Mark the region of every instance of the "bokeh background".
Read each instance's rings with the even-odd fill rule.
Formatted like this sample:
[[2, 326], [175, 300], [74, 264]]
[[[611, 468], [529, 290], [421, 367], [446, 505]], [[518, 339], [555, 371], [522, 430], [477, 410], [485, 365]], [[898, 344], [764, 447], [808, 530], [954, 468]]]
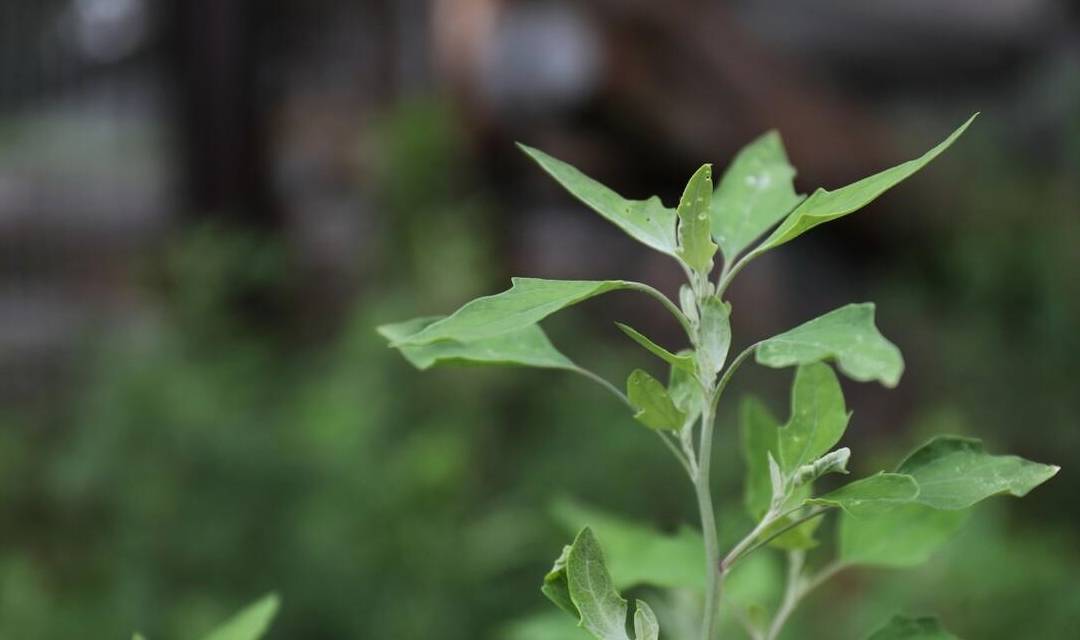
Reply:
[[[672, 261], [631, 241], [565, 194], [512, 147], [516, 139], [550, 151], [633, 198], [655, 193], [672, 203], [692, 170], [707, 160], [722, 168], [739, 147], [770, 127], [780, 129], [799, 175], [798, 190], [837, 186], [920, 153], [977, 110], [983, 114], [946, 156], [860, 214], [817, 230], [747, 269], [731, 290], [737, 346], [770, 335], [851, 300], [876, 300], [881, 328], [904, 350], [909, 368], [898, 390], [844, 383], [855, 416], [848, 437], [862, 473], [884, 466], [932, 432], [978, 434], [992, 448], [1063, 465], [1060, 475], [1024, 500], [991, 500], [933, 563], [912, 572], [848, 572], [807, 602], [786, 638], [856, 638], [896, 610], [938, 613], [963, 638], [1073, 638], [1080, 621], [1080, 511], [1080, 395], [1080, 11], [1067, 0], [570, 1], [478, 0], [8, 0], [0, 4], [0, 637], [18, 640], [128, 637], [136, 627], [154, 638], [193, 638], [246, 602], [275, 589], [285, 602], [270, 638], [542, 639], [549, 610], [537, 583], [568, 536], [551, 507], [568, 498], [670, 530], [697, 517], [681, 471], [604, 391], [552, 372], [474, 369], [415, 373], [374, 334], [375, 324], [449, 310], [471, 297], [504, 289], [510, 275], [644, 280], [673, 295], [681, 275]], [[562, 350], [614, 380], [651, 362], [611, 325], [624, 318], [665, 344], [677, 344], [677, 327], [653, 303], [616, 293], [576, 307], [547, 323]], [[715, 478], [724, 537], [744, 528], [731, 401], [721, 416]], [[754, 387], [783, 415], [790, 373], [748, 367], [728, 392], [732, 400]]]

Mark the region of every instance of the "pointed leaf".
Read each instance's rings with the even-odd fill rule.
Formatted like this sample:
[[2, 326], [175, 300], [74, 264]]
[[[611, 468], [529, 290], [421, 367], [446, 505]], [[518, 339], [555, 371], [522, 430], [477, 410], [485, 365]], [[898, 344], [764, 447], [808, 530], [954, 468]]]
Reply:
[[675, 406], [664, 385], [643, 370], [637, 369], [630, 374], [627, 381], [627, 396], [631, 405], [637, 412], [633, 417], [652, 429], [678, 431], [683, 426], [686, 415]]
[[911, 618], [897, 615], [893, 618], [882, 628], [871, 635], [869, 640], [960, 640], [957, 636], [947, 632], [936, 618], [930, 617]]
[[717, 297], [713, 296], [706, 299], [702, 302], [700, 324], [700, 343], [697, 347], [702, 368], [701, 373], [706, 382], [711, 382], [715, 376], [724, 366], [730, 346], [731, 338], [730, 315], [730, 306]]
[[[444, 340], [422, 345], [402, 345], [398, 348], [407, 361], [417, 368], [423, 370], [438, 365], [460, 365], [465, 364], [519, 366], [575, 370], [577, 366], [553, 346], [539, 325], [533, 325], [496, 336], [467, 342]], [[437, 315], [377, 327], [378, 333], [393, 343], [398, 343], [443, 318]]]
[[797, 370], [792, 390], [792, 401], [791, 416], [788, 422], [778, 433], [778, 439], [781, 467], [788, 476], [804, 465], [812, 462], [830, 450], [841, 438], [846, 428], [849, 416], [845, 408], [843, 395], [836, 376], [828, 365], [821, 363], [800, 366]]
[[1007, 494], [1021, 497], [1056, 474], [1060, 467], [1029, 461], [1016, 456], [987, 454], [979, 440], [954, 436], [940, 436], [933, 439], [910, 455], [898, 468], [898, 472], [909, 474], [917, 481], [920, 489], [919, 502], [940, 509], [963, 509], [993, 495]]
[[280, 601], [276, 594], [270, 594], [236, 614], [222, 625], [203, 638], [206, 640], [258, 640], [266, 633], [277, 611]]
[[636, 600], [636, 610], [634, 616], [634, 622], [635, 640], [658, 640], [659, 636], [659, 625], [655, 614], [649, 606], [642, 600]]
[[772, 500], [772, 484], [770, 480], [769, 462], [770, 456], [778, 455], [778, 433], [780, 424], [757, 398], [746, 397], [741, 404], [739, 416], [742, 441], [742, 451], [747, 470], [744, 491], [744, 499], [746, 507], [751, 517], [757, 520], [761, 519], [768, 509]]
[[541, 588], [542, 593], [560, 608], [576, 618], [581, 617], [570, 596], [566, 568], [567, 559], [571, 550], [571, 545], [566, 545], [550, 570], [545, 576]]
[[794, 190], [793, 181], [796, 171], [789, 163], [779, 133], [772, 131], [759, 137], [739, 152], [722, 177], [713, 196], [710, 208], [712, 233], [720, 247], [726, 260], [730, 262], [756, 239], [790, 212], [803, 200]]
[[664, 206], [656, 196], [643, 200], [628, 200], [578, 170], [574, 167], [543, 152], [519, 143], [519, 147], [574, 196], [638, 241], [654, 249], [672, 256], [676, 256], [676, 212]]
[[904, 163], [863, 179], [834, 191], [819, 188], [788, 215], [780, 225], [755, 251], [759, 253], [779, 246], [795, 238], [816, 226], [847, 215], [861, 209], [889, 189], [920, 170], [944, 151], [964, 132], [976, 116], [972, 117], [942, 142], [918, 158]]
[[898, 348], [882, 336], [874, 324], [874, 305], [870, 303], [846, 305], [758, 344], [756, 351], [756, 361], [763, 365], [776, 368], [825, 360], [834, 360], [839, 369], [854, 380], [861, 381], [876, 380], [889, 387], [896, 386], [903, 371], [903, 361]]
[[678, 355], [671, 352], [658, 345], [647, 337], [631, 327], [623, 323], [615, 322], [616, 326], [637, 343], [651, 353], [668, 363], [673, 367], [693, 373], [694, 369], [694, 358], [690, 355]]
[[527, 327], [562, 309], [606, 292], [635, 287], [634, 283], [622, 281], [583, 281], [549, 280], [533, 278], [512, 278], [512, 288], [501, 293], [472, 300], [450, 315], [401, 340], [395, 342], [392, 346], [429, 344], [439, 340], [454, 340], [467, 343], [508, 333]]
[[808, 500], [806, 503], [841, 508], [850, 515], [857, 516], [873, 515], [894, 509], [900, 506], [911, 504], [919, 494], [919, 487], [913, 478], [907, 474], [881, 473], [852, 482], [822, 496]]
[[847, 564], [897, 568], [917, 565], [926, 561], [957, 532], [966, 520], [967, 512], [937, 510], [918, 503], [912, 503], [871, 515], [852, 516], [846, 513], [841, 514], [839, 533], [840, 560]]
[[709, 210], [712, 194], [712, 176], [711, 165], [705, 164], [696, 171], [687, 183], [677, 209], [678, 221], [678, 255], [697, 272], [707, 274], [711, 271], [713, 264], [712, 259], [718, 249], [711, 236]]

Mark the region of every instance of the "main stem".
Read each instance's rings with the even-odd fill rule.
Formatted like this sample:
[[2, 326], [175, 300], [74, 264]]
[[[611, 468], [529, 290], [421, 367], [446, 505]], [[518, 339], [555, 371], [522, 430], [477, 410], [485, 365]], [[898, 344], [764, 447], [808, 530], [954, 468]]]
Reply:
[[719, 569], [719, 551], [715, 517], [711, 493], [710, 474], [713, 429], [712, 398], [710, 402], [706, 402], [701, 417], [701, 435], [698, 460], [698, 470], [694, 483], [703, 529], [706, 564], [706, 593], [701, 635], [702, 640], [712, 640], [715, 634], [722, 576]]

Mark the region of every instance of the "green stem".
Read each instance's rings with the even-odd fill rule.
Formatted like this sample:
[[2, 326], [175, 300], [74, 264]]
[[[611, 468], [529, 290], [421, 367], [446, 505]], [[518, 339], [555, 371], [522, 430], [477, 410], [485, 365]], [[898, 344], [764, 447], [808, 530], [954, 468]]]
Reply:
[[784, 625], [797, 606], [802, 594], [801, 575], [805, 557], [802, 551], [788, 551], [789, 567], [784, 595], [780, 605], [765, 636], [765, 640], [776, 640], [782, 630]]
[[711, 454], [713, 431], [712, 407], [707, 402], [701, 416], [701, 433], [698, 460], [698, 471], [694, 483], [703, 529], [706, 563], [706, 595], [701, 635], [702, 640], [712, 640], [715, 634], [721, 584], [717, 530], [711, 493], [710, 478]]

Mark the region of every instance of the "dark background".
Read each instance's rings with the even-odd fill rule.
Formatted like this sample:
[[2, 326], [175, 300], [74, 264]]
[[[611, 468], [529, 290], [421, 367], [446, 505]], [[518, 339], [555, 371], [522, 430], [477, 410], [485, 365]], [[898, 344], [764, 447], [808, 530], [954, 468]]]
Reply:
[[[672, 203], [693, 169], [708, 160], [721, 169], [740, 146], [771, 127], [781, 130], [803, 191], [839, 185], [913, 157], [979, 110], [982, 116], [945, 157], [858, 215], [817, 230], [749, 267], [731, 289], [737, 346], [777, 332], [851, 300], [876, 300], [880, 326], [904, 350], [908, 369], [898, 390], [846, 383], [856, 471], [876, 471], [931, 433], [946, 431], [982, 436], [991, 448], [1060, 464], [1064, 471], [1025, 500], [992, 500], [931, 564], [911, 572], [852, 572], [806, 602], [786, 638], [855, 638], [896, 610], [937, 611], [962, 638], [1072, 638], [1080, 618], [1078, 519], [1080, 316], [1080, 12], [1066, 0], [691, 1], [258, 0], [6, 0], [0, 10], [0, 635], [14, 639], [126, 638], [136, 627], [154, 638], [192, 638], [262, 593], [277, 589], [285, 605], [270, 638], [540, 638], [550, 606], [538, 594], [539, 579], [568, 536], [549, 515], [553, 499], [568, 496], [669, 529], [697, 518], [681, 472], [603, 391], [551, 372], [472, 369], [416, 373], [374, 335], [375, 324], [453, 309], [467, 298], [504, 289], [510, 276], [642, 279], [673, 295], [681, 275], [671, 260], [634, 243], [561, 191], [512, 147], [518, 139], [566, 159], [631, 198], [655, 193]], [[614, 380], [651, 362], [610, 325], [621, 318], [669, 345], [678, 329], [654, 304], [617, 293], [582, 305], [546, 324], [560, 348]], [[782, 414], [790, 373], [746, 368], [721, 414], [715, 477], [725, 537], [743, 528], [732, 401], [753, 386]]]

